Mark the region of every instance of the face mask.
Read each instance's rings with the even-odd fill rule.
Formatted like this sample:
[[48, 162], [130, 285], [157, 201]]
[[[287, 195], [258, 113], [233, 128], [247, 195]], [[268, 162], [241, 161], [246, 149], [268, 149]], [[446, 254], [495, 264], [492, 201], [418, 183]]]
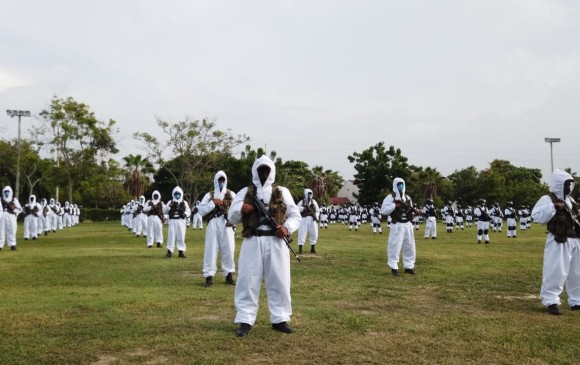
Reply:
[[219, 182], [218, 185], [219, 189], [222, 190], [224, 188], [225, 184], [221, 182]]
[[159, 195], [155, 194], [153, 197], [154, 200], [158, 200], [159, 199]]
[[9, 198], [10, 194], [10, 192], [8, 191], [4, 191], [4, 196], [7, 200]]
[[575, 184], [574, 182], [570, 182], [570, 192], [572, 192], [574, 190]]
[[174, 195], [174, 199], [176, 200], [180, 200], [181, 196], [181, 194], [177, 193], [175, 194]]
[[401, 192], [404, 190], [404, 184], [402, 183], [398, 183], [397, 186], [398, 191]]

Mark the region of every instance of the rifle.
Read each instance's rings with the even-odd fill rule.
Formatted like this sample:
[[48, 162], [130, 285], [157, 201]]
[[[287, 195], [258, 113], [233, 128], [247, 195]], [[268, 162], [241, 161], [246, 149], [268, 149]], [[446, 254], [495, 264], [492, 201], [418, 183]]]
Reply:
[[[275, 219], [270, 216], [266, 208], [260, 200], [254, 195], [253, 200], [254, 205], [258, 208], [260, 215], [266, 219], [267, 223], [272, 229], [276, 230], [279, 225]], [[290, 245], [292, 238], [288, 236], [282, 238], [289, 249], [293, 254], [296, 259], [300, 262], [302, 262], [298, 256], [295, 252]]]
[[[576, 214], [574, 214], [573, 210], [567, 205], [565, 201], [561, 201], [563, 204], [567, 212], [570, 216], [574, 224], [574, 230], [577, 236], [580, 236], [580, 222], [579, 222]], [[576, 203], [571, 197], [571, 204], [575, 207]]]

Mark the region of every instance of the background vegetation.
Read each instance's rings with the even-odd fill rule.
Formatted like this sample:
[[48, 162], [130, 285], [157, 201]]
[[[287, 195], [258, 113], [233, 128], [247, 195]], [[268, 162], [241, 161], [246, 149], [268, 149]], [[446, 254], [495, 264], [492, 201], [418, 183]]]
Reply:
[[[477, 245], [475, 227], [447, 235], [440, 223], [437, 240], [422, 239], [423, 227], [417, 233], [417, 275], [391, 276], [386, 264], [387, 227], [382, 235], [373, 235], [367, 224], [356, 233], [339, 224], [321, 231], [316, 255], [303, 254], [301, 264], [292, 258], [293, 325], [297, 330], [296, 334], [286, 335], [271, 330], [265, 294], [262, 290], [258, 320], [247, 338], [237, 338], [235, 333], [233, 297], [234, 289], [217, 277], [213, 287], [204, 289], [202, 273], [203, 231], [187, 230], [187, 259], [163, 258], [165, 249], [146, 249], [144, 238], [136, 238], [117, 222], [82, 224], [33, 241], [19, 241], [17, 251], [0, 250], [0, 364], [386, 364], [575, 364], [580, 358], [580, 313], [569, 311], [565, 303], [562, 316], [548, 315], [539, 300], [545, 229], [535, 224], [531, 230], [518, 233], [518, 239], [507, 239], [504, 233], [491, 233], [491, 246]], [[236, 261], [241, 241], [236, 239]]]

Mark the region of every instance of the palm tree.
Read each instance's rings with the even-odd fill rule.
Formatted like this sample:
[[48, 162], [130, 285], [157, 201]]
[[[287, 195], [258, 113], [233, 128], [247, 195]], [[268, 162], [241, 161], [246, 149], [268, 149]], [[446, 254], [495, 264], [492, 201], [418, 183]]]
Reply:
[[134, 155], [130, 154], [122, 159], [125, 161], [124, 167], [127, 169], [127, 178], [125, 183], [128, 193], [132, 195], [135, 199], [144, 194], [146, 188], [149, 183], [148, 175], [154, 173], [155, 169], [151, 163], [147, 158], [143, 159], [141, 155]]

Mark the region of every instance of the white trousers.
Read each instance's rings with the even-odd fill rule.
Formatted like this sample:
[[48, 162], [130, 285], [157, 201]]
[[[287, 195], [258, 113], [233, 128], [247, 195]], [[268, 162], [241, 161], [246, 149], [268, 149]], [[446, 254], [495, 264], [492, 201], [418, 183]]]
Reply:
[[399, 256], [402, 248], [403, 251], [403, 265], [405, 269], [413, 269], [415, 265], [416, 253], [414, 234], [413, 226], [411, 222], [405, 223], [395, 223], [390, 225], [390, 228], [388, 242], [388, 266], [392, 269], [398, 269]]
[[580, 239], [576, 238], [568, 238], [567, 242], [563, 243], [557, 243], [550, 232], [547, 237], [544, 253], [543, 268], [542, 285], [540, 294], [542, 299], [542, 303], [546, 306], [553, 304], [560, 304], [560, 297], [565, 285], [568, 296], [568, 302], [569, 306], [580, 305]]
[[11, 247], [16, 245], [16, 241], [17, 223], [16, 215], [5, 212], [0, 211], [0, 248], [3, 248], [5, 243], [6, 243]]
[[38, 236], [38, 217], [37, 217], [32, 214], [30, 214], [24, 218], [24, 229], [23, 236], [26, 240], [27, 239]]
[[307, 235], [309, 235], [309, 240], [311, 245], [315, 245], [317, 241], [318, 237], [318, 225], [311, 216], [307, 216], [302, 218], [298, 231], [298, 245], [302, 246], [305, 244]]
[[252, 237], [244, 239], [240, 252], [238, 267], [238, 277], [235, 289], [235, 305], [237, 312], [234, 323], [241, 323], [254, 324], [257, 316], [261, 285], [264, 278], [271, 323], [289, 322], [292, 312], [290, 290], [290, 259], [289, 250], [281, 238], [273, 237]]
[[235, 271], [234, 253], [235, 247], [235, 242], [234, 233], [232, 227], [226, 227], [226, 222], [224, 216], [212, 218], [208, 223], [205, 236], [205, 242], [203, 268], [203, 273], [204, 277], [215, 276], [217, 269], [217, 261], [218, 251], [221, 252], [221, 263], [224, 276]]
[[149, 247], [153, 246], [154, 243], [158, 243], [163, 244], [163, 227], [162, 223], [160, 219], [157, 215], [148, 216], [147, 229], [146, 236], [147, 234], [147, 246]]
[[424, 237], [427, 238], [430, 236], [432, 237], [436, 237], [437, 235], [437, 227], [436, 218], [434, 217], [428, 217], [426, 220], [425, 232]]
[[168, 224], [167, 250], [173, 253], [176, 246], [179, 251], [186, 251], [185, 237], [186, 229], [186, 224], [185, 219], [169, 219]]

